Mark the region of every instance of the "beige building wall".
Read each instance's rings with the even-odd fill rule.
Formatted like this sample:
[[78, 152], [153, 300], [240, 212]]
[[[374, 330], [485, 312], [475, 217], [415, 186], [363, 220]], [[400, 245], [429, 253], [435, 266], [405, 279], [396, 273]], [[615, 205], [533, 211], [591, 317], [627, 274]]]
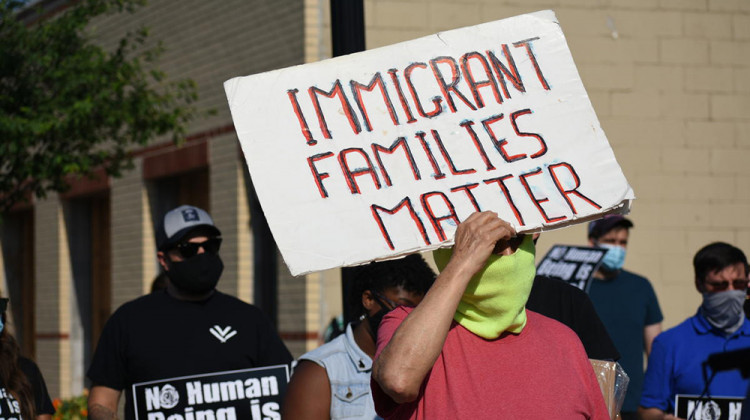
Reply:
[[35, 254], [45, 256], [40, 262], [38, 258], [35, 272], [36, 282], [36, 309], [37, 351], [36, 360], [45, 377], [51, 395], [65, 395], [71, 392], [69, 364], [65, 363], [69, 358], [70, 352], [69, 340], [70, 332], [70, 322], [68, 309], [69, 295], [69, 265], [66, 259], [67, 251], [60, 245], [66, 242], [63, 230], [61, 205], [53, 200], [35, 205], [35, 224], [46, 227], [35, 232]]
[[124, 303], [144, 294], [150, 289], [151, 281], [157, 274], [156, 252], [148, 198], [141, 176], [141, 160], [136, 160], [134, 170], [124, 173], [122, 177], [112, 180], [111, 195], [111, 202], [112, 224], [111, 228], [112, 264], [112, 310], [116, 309]]

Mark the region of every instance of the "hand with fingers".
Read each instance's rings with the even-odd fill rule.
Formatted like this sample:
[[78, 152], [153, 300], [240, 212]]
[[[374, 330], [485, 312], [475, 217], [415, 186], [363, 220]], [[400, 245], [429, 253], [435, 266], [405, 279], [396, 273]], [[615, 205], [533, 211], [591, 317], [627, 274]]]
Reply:
[[511, 239], [516, 236], [516, 231], [509, 223], [498, 217], [497, 213], [489, 211], [474, 213], [458, 226], [455, 237], [452, 256], [449, 263], [457, 266], [472, 273], [480, 271], [484, 266], [489, 256], [494, 252], [505, 254]]

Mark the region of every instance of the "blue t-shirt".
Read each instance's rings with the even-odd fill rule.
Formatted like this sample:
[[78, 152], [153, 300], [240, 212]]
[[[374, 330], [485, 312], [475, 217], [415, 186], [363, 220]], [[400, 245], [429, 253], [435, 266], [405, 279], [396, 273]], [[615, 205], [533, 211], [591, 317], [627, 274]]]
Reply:
[[615, 278], [608, 280], [592, 279], [589, 288], [589, 295], [600, 318], [621, 356], [619, 362], [630, 378], [626, 396], [622, 408], [622, 412], [633, 412], [637, 411], [643, 384], [644, 327], [661, 322], [663, 318], [655, 293], [650, 283], [646, 278], [627, 271], [623, 269]]
[[[698, 313], [677, 326], [662, 333], [654, 341], [648, 364], [641, 401], [641, 405], [648, 408], [657, 408], [669, 413], [674, 412], [674, 399], [676, 394], [699, 395], [703, 392], [705, 385], [703, 377], [702, 364], [710, 354], [736, 350], [750, 347], [750, 322], [746, 319], [741, 328], [729, 337], [725, 336], [721, 331], [714, 329], [702, 315]], [[710, 396], [743, 398], [750, 383], [750, 379], [743, 379], [739, 370], [718, 371], [711, 382], [708, 392]], [[708, 377], [712, 376], [709, 370]]]

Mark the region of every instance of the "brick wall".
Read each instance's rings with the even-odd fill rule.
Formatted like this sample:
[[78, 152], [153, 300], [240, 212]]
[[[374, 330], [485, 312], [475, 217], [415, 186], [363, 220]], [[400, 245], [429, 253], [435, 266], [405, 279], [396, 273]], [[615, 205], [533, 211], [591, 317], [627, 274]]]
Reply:
[[68, 392], [70, 386], [68, 381], [70, 373], [67, 362], [70, 350], [70, 318], [65, 299], [69, 302], [69, 266], [64, 258], [67, 253], [60, 245], [65, 242], [62, 219], [62, 209], [56, 201], [50, 201], [35, 205], [35, 224], [45, 228], [35, 230], [35, 254], [44, 258], [37, 257], [35, 266], [36, 290], [36, 360], [46, 379], [50, 394], [57, 395]]
[[112, 280], [111, 297], [113, 311], [124, 303], [146, 293], [150, 288], [151, 281], [157, 274], [157, 267], [156, 254], [149, 202], [141, 177], [141, 160], [136, 160], [134, 170], [123, 173], [123, 177], [113, 180], [111, 190], [111, 196]]

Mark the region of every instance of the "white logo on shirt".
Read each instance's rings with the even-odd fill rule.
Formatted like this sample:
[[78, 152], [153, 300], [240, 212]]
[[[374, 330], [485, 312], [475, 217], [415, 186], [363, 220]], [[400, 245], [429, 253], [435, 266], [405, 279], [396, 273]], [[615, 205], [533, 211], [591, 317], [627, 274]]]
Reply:
[[170, 409], [175, 407], [179, 401], [179, 394], [174, 386], [168, 384], [162, 387], [159, 399], [162, 408]]
[[215, 336], [215, 337], [223, 343], [227, 342], [229, 339], [237, 334], [237, 330], [232, 330], [232, 326], [228, 326], [223, 329], [218, 326], [219, 325], [215, 325], [208, 330]]

